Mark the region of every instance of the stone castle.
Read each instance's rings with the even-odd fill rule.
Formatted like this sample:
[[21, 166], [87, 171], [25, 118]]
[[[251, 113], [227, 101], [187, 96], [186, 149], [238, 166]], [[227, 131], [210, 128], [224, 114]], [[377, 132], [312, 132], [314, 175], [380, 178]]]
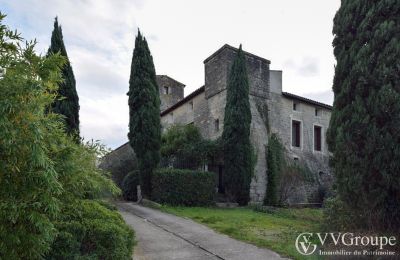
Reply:
[[[272, 133], [276, 133], [280, 138], [286, 150], [287, 159], [306, 165], [313, 174], [316, 180], [314, 184], [303, 185], [291, 196], [290, 203], [310, 202], [312, 195], [318, 193], [318, 187], [329, 185], [332, 180], [328, 162], [329, 155], [325, 139], [326, 131], [329, 123], [332, 107], [328, 105], [286, 92], [282, 92], [282, 71], [270, 70], [270, 61], [266, 59], [244, 51], [245, 55], [250, 87], [250, 100], [252, 117], [251, 128], [251, 140], [257, 156], [255, 170], [250, 190], [251, 201], [257, 203], [262, 202], [265, 196], [267, 180], [266, 150], [268, 138]], [[224, 124], [224, 111], [226, 102], [227, 80], [229, 70], [237, 53], [237, 49], [228, 45], [224, 45], [204, 61], [205, 71], [205, 84], [184, 98], [184, 89], [185, 85], [165, 75], [157, 75], [157, 82], [160, 90], [161, 108], [161, 123], [164, 130], [173, 124], [193, 124], [198, 127], [203, 137], [210, 139], [215, 139], [221, 136]], [[134, 154], [128, 143], [116, 149], [104, 159], [102, 163], [103, 167], [112, 171], [127, 171], [120, 168], [132, 167], [136, 163], [132, 159]], [[221, 185], [224, 173], [223, 163], [209, 165], [207, 169], [217, 173], [219, 185], [218, 189], [222, 189]]]

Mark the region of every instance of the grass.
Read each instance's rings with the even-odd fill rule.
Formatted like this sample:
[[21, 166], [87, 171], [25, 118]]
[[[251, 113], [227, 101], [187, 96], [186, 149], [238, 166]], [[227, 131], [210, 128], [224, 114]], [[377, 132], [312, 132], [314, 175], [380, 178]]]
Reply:
[[303, 209], [286, 209], [280, 208], [269, 213], [257, 212], [250, 208], [236, 208], [230, 209], [195, 207], [180, 207], [162, 206], [162, 210], [175, 215], [192, 219], [230, 237], [262, 247], [268, 248], [282, 255], [297, 259], [318, 259], [320, 258], [305, 257], [299, 254], [296, 249], [294, 244], [297, 236], [303, 232], [311, 232], [320, 231], [319, 226], [322, 220], [322, 210], [305, 208]]

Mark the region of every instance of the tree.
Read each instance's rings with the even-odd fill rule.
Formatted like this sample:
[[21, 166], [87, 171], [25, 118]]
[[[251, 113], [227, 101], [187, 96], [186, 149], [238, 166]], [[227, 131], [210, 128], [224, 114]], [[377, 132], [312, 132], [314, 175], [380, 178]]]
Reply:
[[59, 124], [54, 120], [54, 114], [43, 113], [52, 98], [51, 92], [57, 89], [57, 84], [60, 80], [60, 67], [64, 64], [64, 59], [58, 55], [43, 57], [36, 55], [34, 51], [35, 42], [28, 42], [23, 46], [22, 38], [3, 24], [4, 15], [0, 14], [0, 68], [5, 69], [0, 79], [0, 150], [0, 259], [39, 259], [47, 251], [56, 235], [56, 231], [52, 222], [59, 212], [59, 203], [55, 197], [61, 192], [61, 187], [57, 179], [57, 174], [46, 145], [50, 141], [47, 135], [58, 133]]
[[128, 137], [131, 146], [135, 152], [138, 160], [138, 166], [140, 174], [141, 186], [144, 195], [149, 197], [151, 194], [151, 178], [153, 170], [157, 167], [160, 159], [161, 128], [160, 121], [160, 107], [159, 92], [156, 80], [156, 76], [153, 61], [146, 39], [141, 34], [139, 30], [135, 42], [135, 47], [133, 53], [130, 78], [129, 83], [129, 92], [127, 93], [129, 97], [129, 108], [130, 116]]
[[52, 33], [51, 40], [51, 44], [48, 51], [48, 54], [52, 54], [59, 53], [66, 58], [67, 62], [62, 69], [62, 75], [63, 81], [59, 83], [58, 93], [58, 97], [52, 105], [53, 112], [65, 116], [65, 122], [66, 132], [73, 135], [79, 139], [79, 98], [76, 89], [76, 84], [74, 74], [70, 63], [68, 57], [66, 49], [63, 40], [62, 30], [58, 23], [57, 16], [54, 23], [54, 29]]
[[247, 204], [249, 197], [249, 192], [252, 173], [252, 149], [250, 141], [250, 133], [251, 115], [249, 97], [249, 84], [244, 54], [240, 45], [237, 55], [229, 72], [227, 90], [227, 98], [224, 119], [224, 127], [222, 137], [224, 148], [225, 176], [224, 182], [228, 195], [237, 202], [242, 205]]
[[400, 130], [400, 2], [396, 0], [388, 0], [370, 1], [357, 0], [353, 1], [343, 1], [334, 19], [334, 25], [333, 32], [335, 36], [333, 43], [335, 56], [337, 61], [333, 85], [334, 97], [334, 104], [327, 139], [330, 150], [333, 154], [332, 165], [336, 178], [338, 195], [345, 205], [353, 210], [358, 219], [354, 219], [353, 223], [370, 228], [388, 230], [399, 230], [400, 224]]
[[[80, 259], [85, 258], [98, 259], [130, 259], [133, 245], [133, 233], [125, 223], [120, 215], [99, 199], [119, 194], [120, 191], [106, 174], [97, 167], [97, 162], [100, 155], [104, 155], [105, 150], [103, 146], [93, 142], [77, 143], [72, 136], [65, 133], [61, 115], [47, 110], [54, 101], [59, 83], [62, 79], [61, 70], [66, 60], [60, 53], [48, 55], [44, 57], [35, 54], [35, 41], [27, 42], [24, 47], [22, 39], [17, 32], [12, 31], [2, 22], [5, 16], [0, 13], [0, 67], [2, 71], [0, 79], [0, 175], [0, 259]], [[111, 243], [109, 237], [114, 237]]]

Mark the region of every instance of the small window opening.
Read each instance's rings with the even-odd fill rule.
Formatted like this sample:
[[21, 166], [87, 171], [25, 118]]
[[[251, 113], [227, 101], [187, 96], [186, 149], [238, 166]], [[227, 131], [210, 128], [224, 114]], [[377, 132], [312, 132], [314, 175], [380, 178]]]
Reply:
[[316, 108], [315, 109], [315, 116], [320, 116], [320, 110]]
[[192, 111], [194, 109], [194, 105], [192, 100], [190, 103], [189, 101], [189, 105]]
[[322, 136], [321, 131], [322, 133], [322, 128], [319, 126], [314, 126], [314, 150], [317, 151], [321, 151], [322, 145]]
[[295, 147], [300, 147], [301, 142], [300, 138], [301, 122], [293, 120], [292, 123], [292, 146]]
[[297, 103], [295, 102], [293, 102], [293, 110], [296, 111], [298, 107], [297, 108]]
[[215, 131], [218, 132], [220, 127], [219, 126], [219, 119], [215, 119], [214, 124]]
[[170, 95], [170, 91], [169, 87], [165, 86], [164, 86], [163, 90], [164, 94], [168, 95], [169, 93]]

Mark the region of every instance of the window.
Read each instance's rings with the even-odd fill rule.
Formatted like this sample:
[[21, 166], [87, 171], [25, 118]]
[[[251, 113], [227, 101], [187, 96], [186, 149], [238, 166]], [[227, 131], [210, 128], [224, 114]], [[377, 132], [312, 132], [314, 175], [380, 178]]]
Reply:
[[219, 130], [219, 119], [215, 119], [214, 124], [215, 132], [218, 132]]
[[316, 108], [315, 109], [315, 116], [320, 116], [320, 110]]
[[195, 109], [194, 108], [194, 106], [193, 101], [190, 101], [189, 104], [191, 110]]
[[321, 151], [322, 149], [322, 128], [319, 126], [314, 126], [314, 150], [317, 151]]
[[301, 137], [300, 133], [301, 129], [301, 123], [302, 122], [293, 120], [292, 123], [292, 146], [295, 147], [300, 147], [301, 143]]
[[165, 86], [163, 88], [163, 93], [167, 95], [171, 92], [170, 91], [169, 87]]
[[295, 102], [293, 102], [293, 110], [296, 111], [297, 109], [297, 103]]

